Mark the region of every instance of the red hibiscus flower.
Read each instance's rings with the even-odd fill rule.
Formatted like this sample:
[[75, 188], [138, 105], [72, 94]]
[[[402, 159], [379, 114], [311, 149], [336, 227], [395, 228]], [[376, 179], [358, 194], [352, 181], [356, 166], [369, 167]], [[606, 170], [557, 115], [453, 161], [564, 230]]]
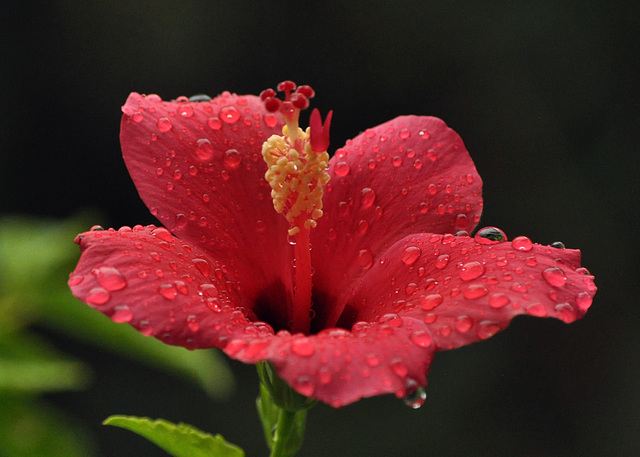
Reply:
[[211, 100], [203, 97], [165, 102], [155, 95], [131, 94], [122, 110], [121, 141], [124, 160], [143, 200], [166, 228], [152, 226], [88, 231], [75, 238], [83, 253], [68, 283], [76, 297], [118, 322], [127, 322], [142, 333], [190, 349], [216, 347], [246, 364], [270, 360], [280, 377], [301, 394], [338, 406], [383, 393], [410, 396], [417, 406], [434, 352], [485, 340], [506, 327], [514, 316], [522, 314], [573, 321], [585, 315], [596, 289], [589, 272], [580, 266], [580, 251], [539, 245], [522, 236], [509, 241], [500, 230], [487, 227], [472, 237], [467, 235], [478, 223], [482, 209], [481, 180], [460, 137], [436, 117], [402, 116], [359, 134], [327, 159], [329, 124], [314, 111], [307, 132], [297, 129], [298, 115], [313, 95], [311, 88], [287, 82], [278, 87], [285, 92], [285, 101], [278, 100], [274, 91], [264, 91], [262, 98], [225, 93]]

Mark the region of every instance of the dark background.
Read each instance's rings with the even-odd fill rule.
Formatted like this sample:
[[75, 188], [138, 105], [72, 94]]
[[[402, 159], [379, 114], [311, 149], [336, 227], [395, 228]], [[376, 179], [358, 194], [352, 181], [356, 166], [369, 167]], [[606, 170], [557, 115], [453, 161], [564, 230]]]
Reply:
[[[130, 181], [120, 155], [118, 139], [120, 108], [130, 91], [159, 94], [167, 99], [204, 92], [213, 96], [224, 90], [256, 94], [286, 78], [312, 85], [318, 94], [313, 102], [323, 113], [333, 108], [332, 150], [363, 130], [401, 114], [431, 114], [442, 118], [462, 136], [483, 178], [485, 209], [481, 225], [499, 225], [511, 238], [523, 234], [546, 245], [557, 240], [583, 251], [583, 262], [595, 275], [599, 291], [585, 319], [569, 326], [553, 320], [518, 318], [508, 330], [484, 343], [437, 355], [430, 374], [426, 405], [414, 412], [392, 396], [369, 399], [338, 410], [322, 405], [311, 411], [302, 456], [614, 456], [637, 455], [640, 450], [640, 350], [638, 298], [639, 153], [638, 76], [640, 9], [637, 2], [611, 1], [453, 1], [220, 2], [170, 1], [140, 2], [71, 0], [52, 2], [6, 2], [1, 11], [0, 214], [25, 214], [67, 218], [86, 208], [98, 208], [104, 216], [97, 224], [115, 226], [154, 222]], [[97, 376], [88, 392], [53, 396], [51, 400], [92, 431], [103, 457], [161, 456], [166, 454], [127, 431], [98, 425], [108, 415], [120, 412], [188, 422], [208, 431], [217, 432], [246, 449], [248, 456], [267, 455], [253, 403], [258, 386], [254, 368], [233, 364], [239, 383], [236, 396], [229, 402], [213, 402], [192, 385], [60, 338], [59, 346], [89, 360]]]

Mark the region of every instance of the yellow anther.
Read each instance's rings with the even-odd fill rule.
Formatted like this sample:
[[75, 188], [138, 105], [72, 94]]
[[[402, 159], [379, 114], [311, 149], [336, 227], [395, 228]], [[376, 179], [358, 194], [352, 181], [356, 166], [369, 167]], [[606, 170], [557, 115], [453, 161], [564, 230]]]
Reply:
[[[316, 226], [316, 220], [323, 215], [322, 206], [323, 187], [329, 180], [329, 175], [326, 171], [330, 157], [326, 151], [319, 153], [312, 150], [310, 143], [310, 130], [303, 131], [298, 127], [289, 129], [286, 124], [283, 128], [283, 136], [273, 135], [263, 144], [262, 155], [268, 167], [265, 177], [272, 189], [271, 194], [275, 210], [283, 214], [292, 226], [288, 233], [293, 236], [303, 227], [307, 230]], [[289, 136], [290, 131], [295, 134]]]

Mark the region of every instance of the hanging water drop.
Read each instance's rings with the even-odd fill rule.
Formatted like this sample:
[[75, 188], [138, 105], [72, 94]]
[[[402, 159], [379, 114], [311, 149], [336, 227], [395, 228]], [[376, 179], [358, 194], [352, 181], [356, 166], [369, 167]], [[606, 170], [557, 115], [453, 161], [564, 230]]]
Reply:
[[426, 399], [426, 392], [424, 387], [418, 385], [418, 383], [414, 380], [409, 378], [406, 382], [405, 389], [405, 394], [403, 398], [403, 401], [405, 404], [413, 409], [418, 409], [425, 403]]
[[500, 242], [507, 241], [507, 237], [505, 233], [501, 230], [495, 227], [486, 227], [481, 229], [475, 234], [474, 239], [477, 243], [482, 244], [495, 244]]

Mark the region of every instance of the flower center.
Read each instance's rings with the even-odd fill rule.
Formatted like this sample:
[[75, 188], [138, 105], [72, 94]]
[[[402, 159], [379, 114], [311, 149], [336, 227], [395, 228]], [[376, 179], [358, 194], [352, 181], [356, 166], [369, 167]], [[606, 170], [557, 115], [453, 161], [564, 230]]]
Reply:
[[311, 113], [310, 126], [304, 131], [298, 126], [299, 112], [309, 107], [309, 101], [315, 94], [312, 88], [308, 86], [297, 87], [291, 80], [278, 84], [278, 90], [285, 93], [285, 101], [278, 99], [274, 90], [268, 89], [262, 92], [261, 97], [267, 110], [271, 112], [279, 111], [285, 119], [282, 136], [273, 135], [263, 144], [262, 155], [268, 167], [265, 177], [271, 187], [271, 194], [275, 210], [286, 218], [290, 225], [288, 233], [295, 252], [294, 274], [295, 282], [292, 300], [293, 306], [289, 313], [292, 331], [308, 333], [310, 329], [310, 321], [312, 288], [309, 231], [317, 225], [316, 220], [322, 216], [323, 186], [330, 180], [327, 170], [329, 158], [327, 151], [329, 143], [329, 131], [332, 112], [328, 114], [324, 126], [317, 108]]

